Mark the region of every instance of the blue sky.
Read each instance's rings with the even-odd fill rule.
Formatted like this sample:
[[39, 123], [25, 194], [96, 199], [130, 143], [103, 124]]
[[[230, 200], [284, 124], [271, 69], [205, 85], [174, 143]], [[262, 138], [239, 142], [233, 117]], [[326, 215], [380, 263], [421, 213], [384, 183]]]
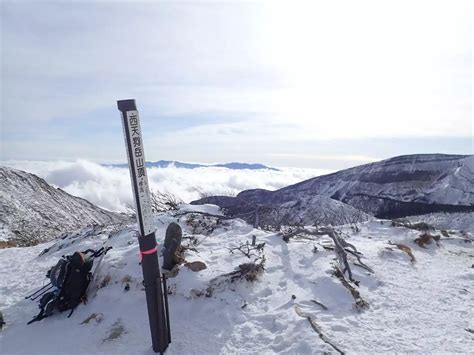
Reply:
[[261, 162], [269, 165], [337, 169], [402, 154], [423, 153], [450, 153], [473, 154], [472, 81], [472, 7], [469, 1], [325, 2], [288, 1], [214, 2], [48, 2], [2, 1], [1, 6], [1, 160], [73, 160], [81, 158], [99, 162], [126, 161], [119, 115], [115, 105], [118, 99], [135, 98], [140, 111], [148, 160], [169, 159], [210, 163], [233, 161]]

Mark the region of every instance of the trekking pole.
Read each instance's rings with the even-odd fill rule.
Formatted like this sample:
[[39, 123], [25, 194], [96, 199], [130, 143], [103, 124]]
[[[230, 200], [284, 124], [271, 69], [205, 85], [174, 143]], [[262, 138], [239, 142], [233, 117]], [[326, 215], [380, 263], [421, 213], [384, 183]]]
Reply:
[[33, 301], [37, 299], [42, 296], [49, 291], [55, 288], [52, 284], [51, 286], [35, 296], [29, 299]]
[[[37, 290], [31, 294], [27, 296], [25, 296], [25, 299], [27, 299], [31, 298], [37, 294], [40, 293], [42, 294], [51, 288], [53, 287], [53, 286], [50, 281], [50, 283], [49, 283], [41, 288]], [[45, 291], [43, 292], [40, 291]]]
[[170, 321], [169, 316], [168, 297], [168, 292], [166, 279], [166, 275], [164, 274], [162, 274], [162, 278], [164, 295], [164, 300], [165, 312], [167, 329], [168, 337], [168, 342], [171, 343]]

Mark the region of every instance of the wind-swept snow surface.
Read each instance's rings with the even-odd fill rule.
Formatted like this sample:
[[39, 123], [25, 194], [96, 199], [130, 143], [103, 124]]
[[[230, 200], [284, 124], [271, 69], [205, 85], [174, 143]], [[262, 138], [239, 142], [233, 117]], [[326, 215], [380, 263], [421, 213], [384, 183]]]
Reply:
[[[319, 236], [303, 235], [292, 237], [287, 244], [279, 234], [256, 230], [241, 220], [217, 218], [203, 213], [218, 214], [214, 206], [199, 206], [199, 213], [190, 213], [196, 206], [187, 206], [174, 215], [164, 214], [156, 216], [157, 238], [161, 247], [168, 222], [177, 221], [184, 229], [183, 245], [188, 247], [184, 254], [187, 262], [203, 261], [208, 267], [197, 273], [180, 264], [178, 274], [168, 280], [172, 338], [167, 354], [272, 353], [337, 353], [332, 346], [324, 342], [313, 329], [308, 319], [297, 314], [295, 307], [319, 326], [320, 330], [333, 344], [346, 353], [390, 353], [402, 352], [431, 353], [435, 352], [472, 353], [474, 335], [469, 330], [473, 330], [474, 278], [474, 251], [471, 236], [454, 232], [422, 248], [413, 242], [420, 232], [402, 227], [392, 227], [388, 221], [371, 221], [360, 225], [360, 232], [354, 233], [350, 227], [340, 229], [341, 236], [359, 250], [362, 261], [373, 269], [374, 274], [356, 265], [357, 259], [349, 255], [350, 265], [359, 287], [350, 283], [370, 306], [359, 311], [354, 306], [354, 299], [334, 274], [335, 256], [331, 239], [326, 235]], [[138, 245], [136, 227], [132, 225], [120, 230], [100, 228], [69, 235], [58, 241], [26, 248], [0, 249], [0, 308], [3, 312], [6, 324], [0, 334], [0, 353], [8, 354], [152, 354], [141, 271], [138, 261]], [[69, 319], [64, 312], [28, 326], [25, 324], [39, 311], [35, 303], [23, 299], [28, 292], [42, 286], [45, 273], [62, 255], [101, 245], [109, 235], [108, 244], [114, 247], [105, 257], [89, 290], [89, 302], [78, 307]], [[251, 241], [255, 234], [257, 244], [263, 243], [264, 269], [253, 282], [243, 279], [218, 283], [241, 264], [253, 261], [234, 248]], [[411, 248], [415, 262], [394, 244], [402, 244]], [[85, 322], [94, 313], [95, 318]]]

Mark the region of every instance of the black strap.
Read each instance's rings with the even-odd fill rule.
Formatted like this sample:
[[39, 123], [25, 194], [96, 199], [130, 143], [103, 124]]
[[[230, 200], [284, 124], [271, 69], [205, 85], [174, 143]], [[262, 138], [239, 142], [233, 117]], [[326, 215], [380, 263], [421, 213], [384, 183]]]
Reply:
[[93, 255], [97, 252], [93, 249], [88, 249], [86, 250], [81, 252], [81, 253], [86, 254], [91, 253], [92, 255], [90, 256], [95, 256]]
[[101, 256], [102, 254], [106, 254], [112, 247], [110, 246], [108, 247], [102, 247], [99, 249], [98, 250], [88, 249], [87, 250], [82, 252], [82, 253], [87, 254], [87, 253], [91, 253], [91, 256], [95, 258]]
[[44, 309], [41, 309], [40, 313], [27, 323], [27, 325], [28, 325], [36, 321], [43, 320], [41, 319], [48, 317], [43, 315], [44, 311]]
[[70, 318], [74, 311], [74, 308], [72, 308], [68, 316], [66, 317], [69, 318]]
[[111, 248], [112, 250], [112, 246], [108, 246], [110, 247], [102, 247], [99, 251], [94, 254], [94, 257], [98, 257], [104, 254], [105, 255]]

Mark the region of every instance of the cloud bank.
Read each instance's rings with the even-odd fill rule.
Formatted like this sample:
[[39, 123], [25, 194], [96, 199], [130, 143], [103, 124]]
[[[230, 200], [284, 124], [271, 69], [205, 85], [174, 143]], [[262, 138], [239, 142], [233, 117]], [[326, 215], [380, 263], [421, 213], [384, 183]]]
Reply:
[[[187, 202], [200, 198], [202, 194], [229, 195], [234, 195], [245, 189], [258, 188], [273, 190], [330, 172], [322, 169], [284, 168], [280, 171], [262, 170], [232, 170], [224, 168], [209, 168], [185, 169], [173, 167], [166, 168], [152, 168], [147, 170], [151, 189], [173, 194]], [[129, 172], [128, 169], [107, 167], [85, 160], [79, 160], [72, 162], [60, 161], [52, 162], [30, 161], [12, 161], [0, 162], [0, 165], [7, 166], [32, 173], [44, 179], [49, 183], [64, 190], [73, 195], [84, 198], [101, 207], [113, 211], [122, 212], [126, 210], [126, 205], [133, 205]]]

